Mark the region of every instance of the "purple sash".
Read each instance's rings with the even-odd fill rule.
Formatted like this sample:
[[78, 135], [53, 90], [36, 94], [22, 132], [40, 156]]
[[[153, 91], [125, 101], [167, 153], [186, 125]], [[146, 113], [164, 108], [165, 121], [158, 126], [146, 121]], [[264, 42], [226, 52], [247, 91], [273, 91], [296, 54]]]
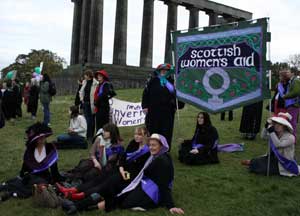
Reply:
[[239, 152], [244, 151], [244, 147], [243, 144], [239, 144], [231, 143], [230, 144], [226, 144], [220, 145], [217, 146], [218, 150], [218, 152]]
[[[298, 97], [295, 98], [285, 99], [285, 106], [286, 108], [293, 105], [298, 102], [299, 97], [298, 99]], [[284, 92], [284, 88], [282, 84], [280, 83], [278, 86], [278, 91], [281, 97], [281, 92]], [[287, 94], [289, 91], [289, 85], [287, 88]]]
[[111, 155], [116, 154], [120, 154], [124, 152], [124, 147], [121, 145], [114, 145], [116, 146], [111, 146], [107, 148], [106, 149], [106, 156], [108, 159]]
[[175, 90], [173, 85], [167, 80], [165, 86], [168, 90], [170, 93], [174, 93]]
[[101, 86], [100, 87], [98, 94], [98, 96], [101, 96], [103, 94], [103, 90], [104, 86], [107, 82], [103, 82]]
[[39, 167], [36, 167], [35, 170], [34, 168], [32, 172], [33, 174], [36, 173], [41, 172], [48, 169], [49, 168], [56, 162], [57, 162], [58, 158], [58, 154], [56, 150], [52, 150], [54, 151], [51, 151], [45, 159], [39, 163]]
[[127, 153], [127, 157], [126, 158], [127, 162], [131, 162], [135, 160], [141, 156], [149, 152], [149, 148], [148, 145], [144, 145], [144, 147], [136, 151], [129, 153]]
[[159, 189], [156, 183], [154, 182], [150, 179], [144, 176], [141, 181], [141, 185], [144, 192], [152, 199], [155, 204], [158, 204], [160, 198]]
[[299, 171], [297, 163], [295, 160], [290, 160], [284, 157], [279, 153], [272, 140], [270, 138], [270, 146], [273, 152], [280, 163], [284, 168], [285, 169], [290, 172], [296, 175], [299, 175]]

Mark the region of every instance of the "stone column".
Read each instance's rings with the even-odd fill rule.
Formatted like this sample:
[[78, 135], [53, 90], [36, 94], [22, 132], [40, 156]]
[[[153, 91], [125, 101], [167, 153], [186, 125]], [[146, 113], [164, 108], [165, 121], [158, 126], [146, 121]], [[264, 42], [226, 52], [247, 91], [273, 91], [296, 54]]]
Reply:
[[126, 59], [127, 39], [127, 14], [128, 0], [117, 0], [116, 12], [115, 25], [114, 47], [113, 54], [113, 64], [122, 65], [126, 65]]
[[217, 14], [213, 11], [206, 11], [206, 15], [207, 13], [209, 17], [209, 26], [214, 25], [218, 24], [217, 23], [218, 14]]
[[172, 63], [172, 56], [171, 37], [171, 33], [169, 32], [177, 30], [177, 4], [173, 2], [169, 1], [165, 3], [168, 5], [167, 26], [166, 31], [165, 54], [165, 60], [164, 58], [165, 63]]
[[189, 11], [189, 28], [194, 28], [199, 27], [199, 9], [193, 7], [189, 7], [187, 8]]
[[88, 47], [89, 33], [89, 29], [91, 2], [90, 0], [81, 0], [83, 1], [82, 6], [82, 13], [81, 26], [80, 37], [79, 56], [79, 63], [84, 64], [87, 62], [88, 54]]
[[80, 34], [81, 18], [81, 14], [82, 0], [72, 0], [73, 4], [74, 2], [73, 21], [72, 37], [71, 48], [71, 52], [70, 65], [78, 64], [79, 62], [79, 52]]
[[153, 18], [154, 4], [154, 0], [144, 0], [143, 14], [142, 31], [141, 43], [140, 56], [140, 66], [143, 67], [152, 67], [152, 63], [153, 45]]
[[91, 63], [98, 63], [100, 64], [102, 60], [102, 47], [103, 27], [103, 0], [91, 0], [91, 12], [89, 30], [88, 52], [88, 62]]

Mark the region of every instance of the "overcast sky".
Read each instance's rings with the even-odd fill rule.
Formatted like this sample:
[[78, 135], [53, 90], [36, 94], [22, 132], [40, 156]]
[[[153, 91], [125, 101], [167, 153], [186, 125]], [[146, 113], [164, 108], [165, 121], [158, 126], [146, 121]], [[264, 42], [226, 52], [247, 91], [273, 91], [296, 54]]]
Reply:
[[[29, 53], [31, 49], [47, 49], [58, 54], [59, 56], [64, 57], [69, 64], [70, 56], [73, 10], [73, 3], [69, 0], [0, 0], [0, 70], [12, 63], [13, 63], [18, 54], [25, 54]], [[300, 15], [299, 11], [300, 5], [300, 1], [296, 0], [231, 0], [215, 0], [217, 2], [235, 7], [252, 12], [254, 18], [270, 17], [270, 29], [272, 34], [271, 51], [271, 59], [273, 62], [280, 61], [285, 61], [292, 54], [300, 53], [300, 44], [299, 40], [300, 30]], [[143, 0], [128, 0], [128, 31], [127, 54], [127, 65], [139, 65]], [[153, 66], [162, 63], [164, 59], [164, 50], [165, 34], [167, 15], [167, 6], [160, 1], [156, 0], [154, 12], [154, 41]], [[112, 57], [116, 0], [104, 0], [104, 18], [103, 41], [103, 63], [112, 63]], [[188, 11], [183, 7], [178, 7], [178, 29], [187, 29], [188, 25]], [[208, 23], [208, 17], [201, 11], [199, 15], [200, 22], [200, 26], [206, 26]]]

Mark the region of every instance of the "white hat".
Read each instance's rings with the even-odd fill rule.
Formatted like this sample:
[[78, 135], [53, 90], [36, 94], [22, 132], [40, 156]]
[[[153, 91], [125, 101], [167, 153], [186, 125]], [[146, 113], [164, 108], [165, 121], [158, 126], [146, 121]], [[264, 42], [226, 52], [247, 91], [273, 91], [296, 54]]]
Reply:
[[285, 113], [279, 112], [277, 116], [271, 117], [271, 120], [279, 124], [286, 126], [291, 133], [293, 132], [293, 128], [291, 124], [290, 123], [291, 119], [292, 121], [292, 117], [289, 113]]

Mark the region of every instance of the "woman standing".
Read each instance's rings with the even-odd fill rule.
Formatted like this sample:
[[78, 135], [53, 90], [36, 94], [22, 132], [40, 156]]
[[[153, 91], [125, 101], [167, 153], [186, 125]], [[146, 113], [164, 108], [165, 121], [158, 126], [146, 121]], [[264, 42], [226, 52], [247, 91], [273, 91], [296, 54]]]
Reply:
[[199, 112], [197, 116], [195, 133], [192, 140], [185, 140], [181, 145], [179, 152], [179, 160], [183, 163], [192, 165], [196, 165], [214, 163], [219, 163], [218, 154], [217, 156], [218, 151], [217, 146], [219, 137], [216, 128], [212, 125], [209, 114], [205, 112]]
[[31, 84], [29, 92], [28, 107], [28, 112], [31, 113], [31, 117], [33, 120], [36, 119], [36, 115], [38, 107], [39, 91], [39, 82], [34, 78], [31, 79]]
[[69, 111], [70, 115], [70, 123], [67, 134], [62, 134], [57, 137], [57, 141], [56, 146], [59, 149], [74, 149], [81, 148], [85, 149], [89, 146], [87, 146], [86, 138], [87, 124], [84, 116], [80, 115], [79, 112], [79, 107], [77, 106], [71, 106]]
[[79, 94], [80, 100], [83, 106], [84, 115], [86, 119], [87, 123], [87, 139], [91, 142], [94, 135], [95, 125], [95, 118], [94, 95], [98, 82], [94, 79], [93, 72], [92, 70], [86, 70], [84, 73], [84, 78], [81, 89], [80, 88]]
[[44, 113], [43, 123], [47, 125], [50, 125], [50, 105], [51, 99], [52, 99], [50, 94], [49, 91], [51, 81], [49, 75], [47, 74], [43, 74], [43, 76], [40, 87], [40, 100], [42, 104], [43, 108], [43, 115]]
[[269, 142], [271, 150], [270, 156], [267, 155], [252, 159], [253, 160], [246, 160], [242, 161], [242, 165], [248, 165], [250, 172], [253, 172], [257, 174], [267, 175], [268, 167], [268, 157], [270, 157], [269, 175], [295, 176], [299, 175], [299, 169], [297, 164], [295, 160], [295, 137], [293, 134], [293, 128], [290, 123], [292, 116], [288, 113], [279, 113], [278, 116], [274, 116], [268, 120], [262, 133], [262, 138], [269, 138]]
[[[146, 126], [150, 134], [154, 133], [158, 133], [163, 135], [167, 140], [171, 149], [172, 136], [173, 134], [174, 116], [176, 109], [176, 93], [174, 85], [174, 81], [171, 76], [174, 72], [173, 67], [169, 64], [160, 64], [157, 68], [153, 75], [153, 77], [148, 81], [143, 93], [142, 102], [142, 106], [143, 110], [146, 115]], [[179, 108], [183, 108], [183, 103], [179, 102]]]
[[95, 91], [94, 96], [94, 100], [96, 120], [96, 131], [97, 131], [109, 122], [109, 111], [110, 113], [109, 99], [111, 98], [109, 90], [111, 84], [109, 82], [109, 78], [107, 73], [105, 70], [101, 70], [96, 72], [95, 76], [99, 84], [98, 85]]

